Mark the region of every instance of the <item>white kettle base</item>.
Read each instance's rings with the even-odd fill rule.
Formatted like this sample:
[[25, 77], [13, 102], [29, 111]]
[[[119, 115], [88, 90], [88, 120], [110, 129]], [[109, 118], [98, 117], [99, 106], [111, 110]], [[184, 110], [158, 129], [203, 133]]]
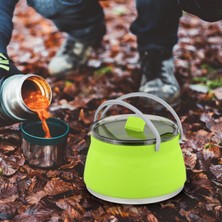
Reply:
[[166, 195], [150, 198], [135, 199], [131, 199], [117, 198], [103, 195], [93, 191], [90, 188], [86, 187], [89, 192], [94, 196], [98, 198], [109, 202], [122, 204], [139, 205], [144, 204], [148, 204], [160, 202], [171, 198], [175, 196], [181, 192], [183, 188], [183, 187], [180, 188], [174, 192], [171, 193]]

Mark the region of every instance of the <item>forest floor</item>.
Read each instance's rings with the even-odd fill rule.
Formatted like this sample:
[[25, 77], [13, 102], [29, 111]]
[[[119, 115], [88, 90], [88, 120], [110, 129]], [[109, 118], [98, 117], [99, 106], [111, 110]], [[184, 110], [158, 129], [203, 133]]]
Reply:
[[[52, 77], [48, 74], [47, 65], [65, 38], [65, 34], [59, 32], [51, 22], [43, 18], [32, 9], [28, 7], [24, 1], [20, 1], [16, 9], [14, 19], [15, 26], [12, 39], [8, 51], [10, 56], [18, 67], [23, 73], [35, 73], [44, 77], [52, 87], [53, 98], [50, 110], [52, 116], [66, 121], [70, 127], [70, 131], [67, 147], [67, 163], [56, 169], [40, 169], [29, 166], [25, 160], [21, 150], [21, 135], [18, 124], [11, 126], [0, 128], [0, 166], [1, 170], [0, 185], [0, 217], [2, 221], [30, 222], [59, 221], [113, 221], [184, 222], [217, 222], [222, 221], [222, 26], [222, 22], [207, 23], [192, 15], [185, 13], [180, 21], [179, 36], [179, 41], [174, 49], [176, 76], [180, 84], [182, 93], [182, 104], [176, 110], [181, 120], [186, 139], [182, 146], [187, 172], [187, 179], [183, 191], [175, 197], [169, 200], [154, 204], [135, 206], [113, 204], [97, 199], [87, 192], [83, 179], [84, 165], [90, 142], [89, 134], [96, 108], [104, 101], [116, 98], [121, 95], [138, 90], [140, 80], [137, 48], [135, 36], [129, 32], [129, 26], [136, 17], [136, 13], [133, 0], [116, 0], [114, 1], [100, 1], [104, 8], [107, 24], [107, 33], [103, 41], [103, 48], [93, 52], [87, 67], [70, 76], [65, 76], [61, 79]], [[150, 110], [144, 110], [148, 113], [153, 112], [160, 115], [169, 116], [165, 111], [160, 113]], [[111, 114], [121, 113], [121, 108], [116, 108]]]

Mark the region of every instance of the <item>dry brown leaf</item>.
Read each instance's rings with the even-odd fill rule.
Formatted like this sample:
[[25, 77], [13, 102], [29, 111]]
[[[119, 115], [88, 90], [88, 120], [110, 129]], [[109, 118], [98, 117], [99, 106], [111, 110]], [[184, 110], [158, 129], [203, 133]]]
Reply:
[[7, 183], [3, 183], [5, 184], [1, 184], [0, 189], [0, 204], [13, 203], [18, 197], [17, 188], [15, 184]]
[[206, 174], [205, 174], [201, 172], [202, 173], [196, 173], [192, 179], [193, 179], [193, 186], [194, 186], [196, 190], [204, 189], [206, 193], [212, 193], [214, 192], [214, 188], [213, 188], [211, 183]]
[[46, 175], [47, 175], [48, 178], [58, 177], [61, 172], [57, 170], [49, 170]]
[[166, 202], [167, 203], [162, 203], [160, 204], [162, 208], [175, 208], [175, 204], [174, 203]]
[[0, 204], [0, 219], [1, 221], [10, 220], [13, 218], [16, 213], [17, 207], [15, 203], [8, 203], [6, 204]]
[[15, 161], [13, 161], [6, 159], [2, 159], [0, 162], [0, 166], [2, 170], [2, 174], [8, 176], [10, 176], [17, 172], [20, 167]]
[[59, 178], [52, 178], [46, 185], [44, 188], [45, 193], [48, 195], [55, 195], [60, 194], [73, 189], [73, 185], [70, 183], [65, 182]]
[[4, 153], [9, 153], [15, 150], [17, 148], [17, 144], [16, 146], [14, 145], [13, 145], [6, 143], [0, 143], [0, 150]]
[[190, 168], [188, 169], [194, 169], [196, 165], [197, 159], [197, 155], [194, 153], [192, 153], [188, 150], [184, 150], [184, 158], [186, 166]]
[[216, 211], [216, 215], [218, 219], [222, 218], [222, 206], [220, 205], [221, 206], [217, 206], [213, 209]]
[[92, 117], [88, 116], [85, 115], [84, 110], [85, 109], [81, 109], [79, 115], [79, 120], [84, 122], [86, 124], [91, 124], [92, 122]]
[[71, 169], [75, 167], [75, 166], [80, 162], [75, 160], [75, 159], [69, 159], [69, 163], [63, 165], [58, 168], [63, 170], [66, 169]]
[[214, 95], [215, 95], [218, 100], [222, 100], [222, 87], [218, 87], [220, 88], [217, 88], [213, 90], [212, 91]]
[[150, 212], [147, 216], [147, 221], [150, 222], [158, 222], [158, 219], [151, 213]]
[[210, 169], [213, 174], [217, 179], [219, 182], [222, 182], [222, 165], [213, 165], [215, 166], [211, 166]]
[[124, 211], [123, 207], [119, 206], [120, 207], [116, 206], [118, 207], [111, 207], [106, 210], [107, 212], [107, 213], [111, 214], [115, 216], [120, 216], [124, 218], [125, 217], [129, 217], [129, 213], [125, 211]]
[[214, 146], [214, 147], [207, 149], [203, 149], [203, 156], [205, 160], [211, 159], [214, 158], [219, 158], [220, 156], [220, 148], [218, 146]]
[[79, 202], [81, 198], [80, 196], [74, 196], [69, 198], [63, 199], [62, 199], [56, 202], [56, 205], [60, 208], [64, 210], [68, 215], [71, 220], [77, 219], [84, 215], [84, 211], [85, 211], [79, 203]]
[[35, 204], [39, 202], [43, 197], [47, 195], [44, 191], [40, 190], [42, 191], [38, 191], [37, 193], [34, 193], [30, 195], [26, 198], [26, 201], [30, 204]]

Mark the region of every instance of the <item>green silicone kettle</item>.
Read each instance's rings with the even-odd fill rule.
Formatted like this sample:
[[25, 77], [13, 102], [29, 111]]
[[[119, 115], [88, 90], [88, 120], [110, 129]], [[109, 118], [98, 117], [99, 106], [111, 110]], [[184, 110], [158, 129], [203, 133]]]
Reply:
[[[137, 92], [127, 94], [116, 99], [107, 101], [100, 105], [96, 111], [91, 134], [91, 142], [86, 161], [84, 173], [84, 181], [89, 192], [100, 199], [116, 203], [127, 204], [145, 204], [159, 202], [171, 198], [176, 195], [183, 189], [186, 178], [186, 171], [182, 152], [180, 146], [180, 142], [183, 137], [183, 132], [180, 120], [176, 113], [171, 106], [161, 99], [151, 94]], [[157, 101], [170, 111], [176, 120], [176, 123], [167, 118], [160, 116], [144, 114], [134, 106], [122, 100], [133, 97], [145, 97]], [[106, 117], [105, 115], [112, 105], [117, 105], [125, 107], [134, 112], [134, 114], [124, 114]], [[101, 117], [99, 120], [98, 115], [103, 110]]]

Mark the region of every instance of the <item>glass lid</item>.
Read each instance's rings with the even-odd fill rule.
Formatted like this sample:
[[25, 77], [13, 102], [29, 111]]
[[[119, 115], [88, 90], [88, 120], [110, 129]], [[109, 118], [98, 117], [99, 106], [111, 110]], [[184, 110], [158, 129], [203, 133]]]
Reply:
[[[131, 114], [124, 114], [126, 115], [121, 115], [108, 117], [98, 121], [93, 124], [92, 131], [93, 136], [102, 141], [110, 143], [119, 144], [126, 144], [130, 145], [136, 144], [140, 145], [151, 144], [156, 144], [156, 139], [154, 135], [150, 129], [143, 120], [136, 116]], [[178, 128], [176, 124], [172, 121], [166, 118], [158, 116], [152, 115], [145, 115], [153, 124], [156, 128], [159, 133], [162, 142], [167, 141], [173, 138], [178, 135]], [[134, 119], [131, 122], [132, 115]]]

